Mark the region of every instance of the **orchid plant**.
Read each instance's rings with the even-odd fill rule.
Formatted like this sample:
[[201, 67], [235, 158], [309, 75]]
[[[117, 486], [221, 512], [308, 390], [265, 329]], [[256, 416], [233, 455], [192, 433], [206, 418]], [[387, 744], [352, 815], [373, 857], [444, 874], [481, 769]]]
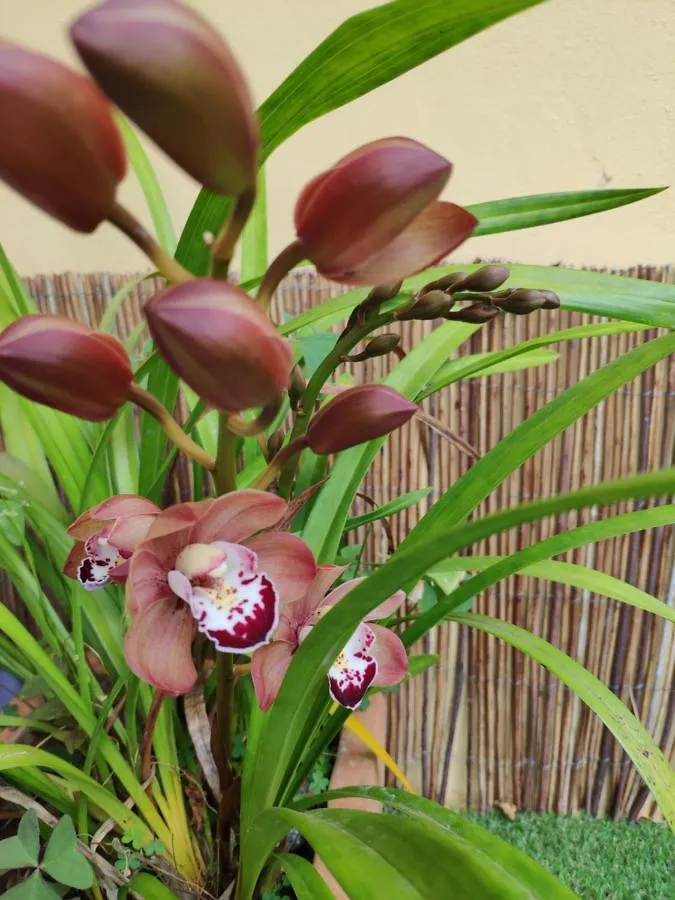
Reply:
[[[532, 343], [466, 360], [459, 375], [450, 357], [475, 330], [504, 315], [553, 315], [560, 304], [624, 320], [546, 334], [540, 345], [675, 323], [675, 292], [671, 286], [628, 282], [615, 299], [612, 276], [542, 268], [536, 280], [518, 267], [438, 265], [471, 236], [565, 219], [641, 199], [654, 191], [597, 191], [495, 202], [468, 209], [440, 198], [453, 168], [444, 156], [412, 139], [395, 135], [359, 147], [308, 182], [295, 204], [295, 240], [267, 263], [263, 161], [281, 141], [303, 125], [537, 0], [396, 0], [347, 21], [298, 68], [256, 115], [244, 77], [226, 42], [195, 8], [173, 0], [105, 0], [76, 18], [69, 33], [88, 75], [7, 42], [0, 42], [0, 174], [9, 185], [72, 229], [89, 234], [108, 221], [142, 249], [166, 284], [142, 309], [152, 341], [141, 355], [109, 333], [56, 315], [38, 313], [4, 254], [0, 300], [0, 420], [7, 449], [0, 459], [0, 559], [36, 624], [36, 639], [5, 606], [0, 609], [0, 663], [59, 703], [61, 719], [87, 739], [81, 752], [53, 751], [65, 728], [49, 729], [47, 747], [0, 746], [0, 768], [14, 785], [10, 797], [49, 823], [55, 810], [75, 817], [81, 845], [97, 874], [91, 896], [223, 896], [246, 900], [266, 894], [284, 870], [298, 899], [332, 896], [308, 857], [291, 851], [285, 836], [297, 828], [351, 898], [447, 896], [468, 897], [572, 896], [547, 871], [459, 815], [406, 791], [363, 786], [308, 796], [304, 787], [315, 763], [371, 691], [394, 686], [421, 670], [407, 655], [418, 638], [447, 618], [499, 635], [547, 665], [591, 705], [618, 737], [673, 822], [673, 772], [638, 721], [600, 682], [564, 654], [512, 625], [460, 610], [466, 598], [537, 559], [548, 559], [571, 544], [535, 546], [466, 580], [423, 612], [409, 594], [427, 574], [487, 535], [564, 510], [673, 494], [674, 470], [650, 473], [478, 517], [471, 512], [517, 466], [596, 403], [675, 349], [672, 334], [656, 337], [569, 389], [476, 464], [428, 512], [384, 564], [365, 576], [340, 563], [346, 521], [359, 484], [386, 436], [415, 417], [435, 423], [420, 403], [461, 377], [479, 376], [499, 362], [526, 367]], [[176, 250], [159, 185], [125, 116], [203, 187]], [[288, 321], [276, 322], [271, 301], [284, 277], [302, 261], [351, 290]], [[152, 235], [116, 197], [129, 159], [144, 183], [157, 236]], [[396, 361], [384, 383], [348, 386], [333, 379], [340, 364], [378, 356]], [[321, 362], [310, 368], [298, 337], [339, 323], [344, 323]], [[370, 797], [403, 814], [397, 817], [323, 806], [337, 796]], [[419, 346], [402, 349], [395, 324], [412, 319], [437, 322]], [[120, 839], [147, 853], [140, 873], [112, 866]], [[171, 472], [191, 465], [191, 496], [175, 492]], [[672, 619], [672, 611], [647, 594], [629, 601]], [[179, 395], [190, 409], [186, 421], [173, 418]], [[662, 524], [674, 507], [659, 506], [651, 524]], [[127, 294], [113, 300], [108, 327]], [[241, 246], [239, 280], [231, 264]], [[374, 511], [372, 522], [394, 510]]]

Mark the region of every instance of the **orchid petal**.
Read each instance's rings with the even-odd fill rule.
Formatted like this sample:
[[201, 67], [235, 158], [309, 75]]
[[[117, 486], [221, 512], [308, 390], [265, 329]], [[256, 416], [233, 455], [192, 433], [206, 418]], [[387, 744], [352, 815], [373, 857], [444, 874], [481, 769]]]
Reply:
[[397, 591], [368, 614], [363, 620], [367, 622], [379, 619], [385, 619], [392, 615], [402, 605], [406, 598], [406, 593], [402, 590]]
[[295, 602], [306, 595], [315, 577], [317, 569], [313, 554], [305, 542], [297, 536], [286, 532], [270, 532], [250, 538], [246, 545], [258, 555], [258, 571], [266, 574], [272, 581], [284, 605]]
[[109, 536], [109, 541], [116, 547], [121, 550], [132, 552], [145, 540], [155, 518], [155, 515], [140, 515], [118, 519], [112, 527]]
[[175, 565], [176, 569], [191, 580], [202, 578], [223, 567], [226, 561], [226, 556], [224, 552], [214, 545], [197, 543], [191, 543], [179, 553]]
[[72, 579], [76, 579], [78, 570], [81, 563], [86, 556], [84, 542], [80, 540], [76, 542], [70, 551], [64, 563], [63, 571], [66, 576]]
[[215, 541], [224, 541], [232, 543], [240, 543], [258, 531], [274, 526], [282, 517], [287, 507], [286, 501], [272, 493], [254, 490], [242, 490], [217, 498], [195, 527], [192, 541], [200, 543], [211, 543]]
[[192, 658], [191, 647], [195, 631], [194, 621], [188, 606], [172, 597], [147, 607], [142, 614], [135, 619], [126, 634], [124, 649], [127, 661], [132, 671], [142, 680], [173, 696], [184, 694], [191, 690], [197, 679], [197, 674]]
[[357, 285], [389, 284], [398, 282], [437, 263], [469, 237], [477, 224], [476, 218], [464, 208], [448, 202], [437, 202], [429, 205], [401, 232], [385, 247], [354, 268], [338, 271], [324, 272], [326, 276], [342, 284]]
[[169, 586], [175, 595], [182, 599], [185, 603], [190, 604], [192, 599], [192, 586], [188, 578], [182, 572], [175, 570], [171, 570], [167, 576]]
[[158, 556], [149, 549], [141, 548], [132, 557], [129, 568], [129, 573], [126, 584], [126, 605], [132, 616], [138, 615], [158, 601], [175, 598], [169, 585], [167, 575], [167, 570]]
[[264, 712], [270, 707], [276, 698], [291, 661], [293, 653], [292, 645], [284, 641], [276, 640], [255, 651], [252, 657], [251, 666], [251, 674], [254, 687], [260, 708]]
[[376, 624], [369, 625], [375, 635], [375, 642], [370, 652], [377, 664], [377, 673], [372, 682], [373, 686], [390, 686], [399, 683], [405, 676], [408, 670], [408, 659], [404, 645], [398, 636], [392, 630]]
[[324, 600], [320, 605], [320, 612], [337, 604], [342, 598], [359, 584], [365, 580], [365, 577], [359, 577], [343, 583], [328, 593]]
[[198, 629], [211, 640], [219, 651], [236, 653], [251, 652], [267, 643], [277, 625], [279, 605], [277, 591], [268, 577], [263, 574], [239, 581], [224, 581], [221, 588], [211, 588], [193, 587], [190, 607], [198, 625]]
[[251, 550], [239, 544], [234, 544], [222, 541], [217, 541], [212, 545], [223, 553], [227, 573], [236, 573], [236, 577], [243, 579], [256, 574], [258, 570], [258, 562], [256, 554]]
[[370, 651], [375, 641], [375, 634], [371, 626], [362, 623], [358, 627], [331, 668], [328, 673], [330, 693], [333, 699], [344, 707], [351, 709], [357, 708], [377, 674], [377, 663]]
[[92, 518], [100, 520], [126, 518], [140, 516], [156, 516], [161, 512], [159, 507], [151, 501], [142, 496], [131, 494], [120, 494], [111, 497], [89, 510]]

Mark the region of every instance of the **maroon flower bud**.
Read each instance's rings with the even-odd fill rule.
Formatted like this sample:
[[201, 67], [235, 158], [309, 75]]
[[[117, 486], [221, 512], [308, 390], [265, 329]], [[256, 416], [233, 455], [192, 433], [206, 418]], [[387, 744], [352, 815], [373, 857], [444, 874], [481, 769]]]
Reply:
[[537, 310], [542, 308], [547, 300], [543, 293], [537, 290], [520, 288], [509, 293], [507, 297], [495, 300], [501, 309], [509, 313], [519, 315], [526, 315]]
[[159, 350], [176, 373], [211, 406], [230, 413], [266, 404], [279, 396], [288, 386], [292, 361], [292, 351], [288, 343], [282, 339], [259, 305], [241, 289], [225, 282], [202, 278], [163, 290], [145, 304], [144, 311], [151, 334]]
[[539, 290], [539, 292], [545, 299], [542, 308], [545, 309], [556, 309], [560, 308], [561, 302], [559, 296], [555, 292], [547, 290]]
[[477, 302], [469, 305], [460, 310], [450, 312], [444, 316], [448, 320], [455, 321], [459, 321], [472, 324], [482, 324], [494, 318], [499, 315], [499, 309], [495, 306], [486, 302]]
[[432, 290], [420, 297], [411, 308], [397, 315], [398, 320], [428, 320], [441, 317], [448, 313], [456, 302], [441, 290]]
[[460, 284], [467, 277], [467, 273], [463, 272], [454, 272], [448, 274], [425, 285], [419, 292], [420, 297], [434, 290], [446, 291], [452, 293], [456, 284]]
[[61, 316], [45, 315], [28, 315], [15, 320], [0, 335], [0, 380], [18, 393], [32, 400], [87, 420], [98, 421], [111, 418], [127, 399], [132, 379], [131, 365], [125, 350], [116, 338], [93, 330]]
[[92, 232], [111, 213], [118, 183], [125, 176], [126, 162], [122, 141], [106, 98], [89, 79], [46, 57], [5, 41], [0, 41], [0, 120], [2, 124], [2, 138], [0, 142], [0, 178], [32, 202], [71, 228], [83, 232]]
[[363, 351], [358, 353], [343, 357], [343, 361], [356, 362], [364, 361], [371, 358], [386, 355], [400, 345], [400, 336], [393, 334], [381, 334], [367, 342]]
[[385, 435], [406, 423], [417, 411], [417, 406], [390, 387], [379, 384], [356, 386], [341, 393], [322, 408], [311, 421], [305, 437], [306, 443], [315, 453], [322, 454], [336, 453], [354, 446]]
[[258, 127], [250, 95], [240, 70], [226, 43], [198, 12], [175, 0], [106, 0], [77, 19], [71, 27], [71, 37], [85, 65], [111, 99], [179, 165], [199, 182], [216, 193], [239, 195], [255, 185]]
[[451, 164], [433, 151], [407, 138], [393, 137], [370, 143], [349, 154], [327, 171], [314, 178], [303, 190], [295, 207], [295, 226], [303, 251], [325, 277], [347, 284], [389, 284], [400, 280], [435, 263], [466, 239], [476, 225], [476, 218], [455, 204], [433, 202], [443, 188], [451, 172]]
[[486, 265], [467, 275], [453, 286], [453, 291], [466, 291], [489, 292], [494, 290], [502, 285], [510, 276], [510, 271], [508, 267], [501, 265]]

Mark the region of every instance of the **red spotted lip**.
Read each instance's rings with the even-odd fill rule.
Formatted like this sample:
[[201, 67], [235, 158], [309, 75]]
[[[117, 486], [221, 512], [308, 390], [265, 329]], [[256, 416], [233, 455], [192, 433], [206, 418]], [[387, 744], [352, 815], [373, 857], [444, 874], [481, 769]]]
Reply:
[[258, 600], [252, 608], [250, 604], [238, 603], [233, 606], [231, 612], [236, 616], [242, 616], [246, 612], [244, 620], [233, 623], [232, 629], [210, 630], [204, 629], [204, 633], [215, 645], [220, 652], [237, 652], [248, 653], [267, 643], [278, 623], [278, 598], [276, 590], [272, 582], [266, 575], [255, 576], [260, 579], [260, 591]]

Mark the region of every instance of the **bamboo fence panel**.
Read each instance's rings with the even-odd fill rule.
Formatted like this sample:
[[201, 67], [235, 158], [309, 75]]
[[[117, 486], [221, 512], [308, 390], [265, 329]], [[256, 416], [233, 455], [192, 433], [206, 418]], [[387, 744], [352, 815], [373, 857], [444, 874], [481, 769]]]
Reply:
[[[413, 782], [428, 796], [447, 803], [483, 808], [502, 805], [563, 813], [584, 809], [594, 815], [657, 817], [654, 804], [625, 755], [597, 718], [546, 670], [488, 636], [446, 623], [424, 638], [415, 652], [438, 653], [439, 665], [389, 695], [388, 746]], [[627, 702], [672, 760], [675, 753], [675, 644], [672, 624], [590, 592], [516, 575], [476, 597], [475, 609], [531, 629], [583, 663]], [[675, 435], [675, 361], [662, 362], [602, 403], [529, 460], [481, 505], [481, 514], [634, 472], [672, 464]], [[482, 455], [535, 410], [588, 373], [658, 333], [651, 331], [560, 344], [558, 362], [524, 371], [462, 381], [424, 402], [425, 408]], [[363, 484], [353, 510], [357, 514], [420, 486], [431, 486], [429, 498], [391, 519], [390, 535], [379, 525], [354, 531], [350, 538], [365, 545], [365, 559], [376, 564], [386, 556], [391, 538], [397, 545], [436, 499], [471, 465], [471, 459], [417, 422], [390, 437]], [[675, 605], [675, 530], [670, 527], [610, 540], [559, 557], [621, 578]], [[41, 310], [66, 314], [95, 326], [108, 301], [133, 276], [67, 274], [26, 279]], [[566, 310], [523, 317], [506, 316], [481, 328], [462, 349], [461, 354], [497, 350], [544, 332], [598, 320]], [[576, 512], [534, 523], [484, 541], [473, 553], [508, 554], [559, 531], [634, 507], [618, 503], [606, 510]], [[341, 290], [307, 270], [290, 275], [275, 298], [277, 315], [298, 313]], [[141, 306], [161, 282], [148, 278], [131, 291], [116, 321], [119, 335], [126, 338], [140, 320]], [[351, 367], [358, 381], [380, 379], [391, 363], [379, 357]], [[411, 348], [433, 325], [426, 321], [399, 324], [403, 348]], [[622, 274], [674, 283], [675, 272], [669, 268], [637, 267]], [[12, 603], [6, 584], [0, 582], [0, 594]]]

